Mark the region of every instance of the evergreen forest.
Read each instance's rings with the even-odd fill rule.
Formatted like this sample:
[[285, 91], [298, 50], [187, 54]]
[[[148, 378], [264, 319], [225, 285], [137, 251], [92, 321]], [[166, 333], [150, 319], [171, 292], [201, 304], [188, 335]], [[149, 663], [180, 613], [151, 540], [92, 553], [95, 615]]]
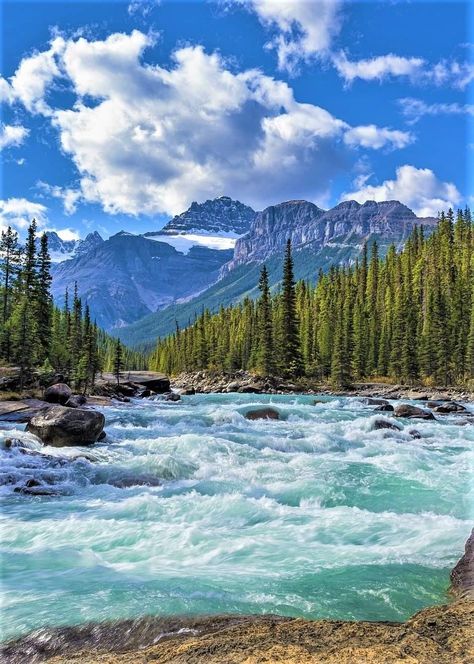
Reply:
[[270, 292], [266, 267], [261, 268], [258, 300], [245, 299], [241, 304], [220, 309], [216, 314], [204, 310], [191, 325], [159, 341], [150, 359], [150, 368], [171, 374], [199, 370], [232, 371], [243, 369], [270, 376], [299, 377], [304, 376], [341, 387], [349, 386], [352, 382], [373, 379], [432, 385], [474, 384], [474, 228], [470, 209], [441, 213], [437, 226], [428, 235], [422, 227], [416, 227], [400, 252], [392, 245], [382, 258], [375, 241], [364, 246], [360, 258], [353, 264], [331, 268], [326, 274], [320, 273], [315, 286], [294, 279], [291, 241], [287, 243], [281, 286], [277, 292]]

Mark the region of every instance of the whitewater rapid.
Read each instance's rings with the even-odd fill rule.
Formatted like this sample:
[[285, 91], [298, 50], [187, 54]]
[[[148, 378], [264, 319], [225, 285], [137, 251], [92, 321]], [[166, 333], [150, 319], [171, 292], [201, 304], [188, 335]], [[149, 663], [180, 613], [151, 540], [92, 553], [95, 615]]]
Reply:
[[[398, 420], [404, 430], [373, 430], [373, 421], [387, 416], [355, 398], [322, 398], [319, 404], [310, 396], [225, 395], [185, 396], [178, 404], [146, 400], [105, 408], [107, 440], [87, 448], [61, 449], [41, 446], [17, 424], [0, 433], [2, 476], [9, 479], [0, 489], [3, 505], [1, 516], [2, 570], [2, 639], [17, 637], [37, 628], [150, 615], [184, 615], [232, 613], [272, 613], [313, 618], [404, 620], [421, 608], [446, 601], [450, 569], [460, 556], [472, 525], [473, 501], [472, 493], [474, 424], [460, 426], [463, 416], [444, 416], [436, 421]], [[14, 487], [33, 477], [56, 492], [51, 496], [31, 496], [15, 493]], [[4, 449], [4, 440], [15, 436], [27, 440], [30, 448], [54, 456], [56, 460]], [[279, 409], [282, 420], [246, 420], [245, 412], [264, 403]], [[418, 440], [409, 433], [415, 428], [421, 436]]]

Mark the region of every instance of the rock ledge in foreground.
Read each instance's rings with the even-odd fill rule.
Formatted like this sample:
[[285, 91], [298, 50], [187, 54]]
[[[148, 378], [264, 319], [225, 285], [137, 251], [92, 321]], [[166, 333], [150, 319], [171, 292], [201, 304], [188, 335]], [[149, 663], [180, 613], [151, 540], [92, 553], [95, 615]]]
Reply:
[[40, 438], [43, 443], [55, 446], [65, 446], [84, 445], [95, 443], [101, 434], [105, 423], [104, 415], [97, 411], [78, 408], [71, 408], [57, 405], [42, 410], [33, 416], [28, 423], [27, 430]]

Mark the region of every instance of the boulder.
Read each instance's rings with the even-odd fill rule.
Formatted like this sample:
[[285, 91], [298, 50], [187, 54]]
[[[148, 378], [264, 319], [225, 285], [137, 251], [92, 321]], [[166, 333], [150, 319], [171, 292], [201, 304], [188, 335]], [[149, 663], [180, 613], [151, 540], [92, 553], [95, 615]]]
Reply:
[[176, 402], [181, 400], [181, 398], [179, 394], [172, 392], [170, 392], [166, 394], [165, 393], [164, 397], [166, 401]]
[[389, 405], [387, 400], [385, 399], [379, 398], [367, 397], [360, 400], [367, 405], [382, 406]]
[[238, 388], [237, 392], [240, 393], [261, 393], [262, 389], [261, 386], [254, 384], [246, 384]]
[[57, 383], [47, 388], [44, 394], [44, 400], [49, 403], [65, 405], [72, 395], [72, 390], [67, 384], [63, 383]]
[[96, 442], [101, 434], [105, 423], [104, 415], [94, 410], [88, 410], [77, 408], [72, 408], [56, 405], [42, 410], [31, 418], [26, 429], [40, 438], [46, 444], [57, 446], [85, 445]]
[[414, 418], [430, 420], [435, 420], [434, 416], [431, 412], [418, 407], [407, 404], [400, 404], [395, 407], [394, 412], [395, 417], [408, 418]]
[[248, 411], [245, 415], [246, 418], [250, 420], [267, 419], [280, 420], [280, 413], [276, 409], [269, 407], [264, 407], [266, 408], [261, 408]]
[[383, 419], [378, 419], [373, 422], [372, 426], [372, 430], [388, 429], [393, 430], [400, 431], [401, 427], [397, 424]]
[[422, 437], [421, 433], [418, 430], [414, 429], [410, 429], [408, 432], [409, 435], [413, 437], [411, 438], [417, 439], [421, 439]]
[[195, 395], [196, 391], [195, 392], [195, 388], [191, 387], [190, 388], [186, 388], [182, 390], [181, 391], [181, 395]]
[[474, 528], [465, 544], [465, 552], [452, 571], [450, 576], [451, 582], [451, 591], [461, 597], [466, 598], [474, 599]]
[[83, 395], [72, 395], [68, 400], [65, 405], [66, 407], [73, 408], [79, 408], [87, 403], [87, 398]]
[[434, 412], [440, 413], [440, 414], [463, 413], [467, 411], [467, 410], [464, 406], [453, 401], [454, 402], [447, 402], [437, 405], [433, 408]]
[[390, 404], [389, 403], [385, 403], [375, 408], [376, 411], [385, 412], [392, 412], [394, 411], [394, 407]]
[[162, 394], [166, 393], [170, 391], [170, 380], [165, 377], [160, 378], [153, 378], [135, 379], [135, 381], [144, 388], [152, 391], [158, 394]]

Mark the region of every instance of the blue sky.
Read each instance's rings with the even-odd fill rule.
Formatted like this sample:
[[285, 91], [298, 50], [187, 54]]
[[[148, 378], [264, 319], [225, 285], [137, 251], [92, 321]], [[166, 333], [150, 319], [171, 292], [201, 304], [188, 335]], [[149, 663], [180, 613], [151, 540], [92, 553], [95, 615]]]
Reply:
[[0, 226], [13, 225], [21, 232], [33, 214], [43, 228], [60, 230], [65, 238], [97, 230], [106, 236], [124, 229], [139, 233], [159, 228], [171, 216], [182, 211], [192, 202], [227, 194], [258, 209], [286, 199], [305, 198], [327, 208], [346, 198], [386, 200], [398, 198], [423, 217], [449, 205], [462, 206], [473, 202], [473, 135], [474, 37], [472, 3], [411, 1], [347, 2], [340, 0], [204, 0], [195, 2], [136, 0], [129, 2], [3, 2], [2, 7], [2, 52], [0, 94], [2, 100]]

